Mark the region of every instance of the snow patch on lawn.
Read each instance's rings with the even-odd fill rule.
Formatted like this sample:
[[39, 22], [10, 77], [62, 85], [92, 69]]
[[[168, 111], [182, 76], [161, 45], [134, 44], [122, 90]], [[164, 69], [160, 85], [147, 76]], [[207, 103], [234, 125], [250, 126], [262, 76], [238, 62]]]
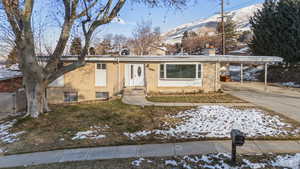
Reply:
[[278, 156], [276, 159], [273, 163], [273, 166], [286, 167], [288, 167], [294, 169], [300, 169], [300, 153], [294, 155]]
[[133, 140], [139, 137], [143, 137], [152, 134], [162, 136], [161, 138], [173, 137], [180, 138], [199, 138], [206, 137], [229, 138], [232, 129], [238, 129], [245, 133], [247, 137], [266, 136], [273, 136], [295, 134], [299, 133], [300, 129], [292, 129], [292, 125], [287, 123], [282, 122], [278, 115], [274, 116], [268, 115], [264, 112], [260, 110], [254, 108], [241, 110], [222, 106], [202, 106], [195, 109], [188, 110], [181, 112], [176, 115], [168, 115], [167, 118], [179, 121], [176, 126], [166, 123], [161, 127], [164, 129], [147, 130], [139, 131], [132, 133], [123, 133], [128, 137]]
[[90, 130], [77, 132], [73, 138], [72, 139], [72, 140], [83, 139], [99, 139], [106, 138], [106, 135], [102, 134], [99, 133], [101, 133], [106, 129], [110, 128], [109, 126], [105, 125], [104, 127], [96, 126], [92, 126], [91, 125]]
[[151, 163], [154, 161], [143, 159], [145, 158], [140, 158], [131, 162], [131, 165], [138, 167], [142, 165], [141, 164], [144, 162], [142, 161], [146, 161], [147, 163]]
[[[238, 157], [239, 162], [237, 166], [233, 166], [230, 163], [231, 159], [231, 155], [228, 153], [215, 153], [217, 154], [198, 155], [182, 156], [178, 156], [170, 157], [173, 159], [165, 158], [159, 159], [155, 161], [159, 163], [162, 159], [162, 164], [166, 167], [182, 168], [187, 169], [199, 168], [220, 169], [244, 169], [248, 168], [252, 169], [275, 168], [283, 168], [300, 169], [300, 153], [295, 154], [291, 155], [277, 155], [277, 156], [270, 154], [269, 155], [271, 159], [264, 159], [265, 156], [263, 156], [260, 154], [255, 155], [255, 162], [252, 162], [251, 157], [249, 160], [246, 156]], [[139, 167], [144, 168], [142, 166], [145, 162], [152, 163], [154, 161], [143, 159], [145, 158], [141, 158], [131, 161], [131, 165], [135, 167]]]
[[[209, 168], [213, 169], [217, 168], [228, 169], [236, 169], [249, 168], [253, 169], [268, 168], [283, 167], [285, 168], [300, 169], [300, 153], [292, 155], [279, 155], [274, 158], [274, 160], [270, 160], [270, 161], [267, 160], [259, 162], [252, 162], [249, 160], [244, 158], [240, 159], [242, 162], [240, 166], [233, 167], [228, 164], [230, 160], [230, 154], [224, 153], [219, 153], [217, 154], [213, 154], [194, 156], [190, 156], [178, 157], [177, 160], [169, 160], [165, 160], [165, 165], [167, 165], [171, 163], [168, 161], [170, 161], [180, 167], [185, 168]], [[261, 159], [259, 160], [263, 160], [265, 159]]]
[[178, 166], [177, 162], [174, 160], [166, 160], [165, 163], [165, 165]]
[[247, 167], [250, 167], [248, 168], [254, 169], [265, 168], [266, 164], [262, 163], [253, 163], [250, 161], [246, 159], [243, 159], [243, 161]]
[[18, 136], [26, 132], [24, 131], [19, 132], [15, 133], [12, 133], [9, 131], [17, 121], [18, 120], [11, 120], [13, 121], [9, 121], [1, 123], [0, 124], [0, 141], [6, 143], [11, 143], [15, 142], [19, 140]]

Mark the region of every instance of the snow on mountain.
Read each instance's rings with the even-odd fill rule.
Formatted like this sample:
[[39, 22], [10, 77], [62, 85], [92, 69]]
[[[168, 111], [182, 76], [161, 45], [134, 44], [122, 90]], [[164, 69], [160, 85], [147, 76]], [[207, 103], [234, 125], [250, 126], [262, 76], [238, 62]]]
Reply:
[[[202, 33], [214, 34], [217, 24], [220, 20], [220, 16], [221, 15], [217, 14], [212, 16], [205, 19], [201, 19], [190, 23], [184, 24], [170, 30], [162, 35], [164, 39], [165, 43], [173, 44], [176, 43], [180, 42], [184, 32], [187, 31], [194, 31], [201, 34]], [[233, 21], [235, 21], [237, 25], [237, 27], [239, 31], [243, 31], [250, 30], [249, 17], [253, 16], [254, 12], [261, 8], [263, 4], [257, 4], [228, 12], [227, 15], [232, 17]]]

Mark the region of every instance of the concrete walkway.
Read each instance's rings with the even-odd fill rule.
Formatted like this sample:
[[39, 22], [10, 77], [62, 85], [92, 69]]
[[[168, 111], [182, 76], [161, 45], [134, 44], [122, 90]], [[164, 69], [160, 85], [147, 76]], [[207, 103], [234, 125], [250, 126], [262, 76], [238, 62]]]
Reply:
[[156, 102], [152, 102], [147, 100], [145, 96], [139, 95], [135, 96], [131, 95], [126, 95], [122, 97], [122, 102], [126, 104], [142, 106], [196, 106], [213, 105], [219, 105], [231, 107], [236, 106], [253, 106], [253, 104], [249, 103], [172, 103]]
[[264, 85], [261, 83], [246, 83], [242, 84], [238, 83], [223, 83], [222, 86], [225, 91], [233, 95], [242, 99], [250, 102], [256, 105], [262, 106], [279, 113], [290, 118], [300, 122], [300, 89], [292, 89], [273, 86], [268, 86], [268, 91], [264, 91]]
[[[198, 141], [196, 142], [173, 143], [163, 144], [130, 145], [128, 146], [117, 146], [93, 148], [87, 148], [73, 149], [50, 151], [6, 156], [0, 157], [0, 168], [7, 167], [23, 166], [52, 163], [73, 161], [94, 160], [114, 159], [123, 158], [153, 157], [173, 156], [177, 156], [198, 154], [219, 153], [217, 152], [230, 153], [231, 151], [231, 141]], [[245, 145], [237, 148], [239, 153], [247, 154], [268, 153], [293, 153], [300, 152], [300, 141], [246, 141]]]

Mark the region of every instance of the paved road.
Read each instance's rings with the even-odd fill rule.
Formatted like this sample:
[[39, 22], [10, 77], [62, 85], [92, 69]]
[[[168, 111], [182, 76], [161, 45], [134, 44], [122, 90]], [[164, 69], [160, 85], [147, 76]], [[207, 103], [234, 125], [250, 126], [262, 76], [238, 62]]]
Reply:
[[[88, 148], [72, 149], [43, 152], [32, 153], [0, 157], [0, 168], [6, 167], [23, 166], [61, 162], [74, 161], [93, 160], [110, 159], [127, 158], [150, 157], [177, 156], [200, 154], [216, 153], [220, 152], [229, 153], [231, 152], [231, 141], [199, 141], [197, 142], [171, 143], [165, 144], [150, 144], [142, 145], [120, 146], [104, 147]], [[263, 153], [295, 153], [300, 152], [300, 141], [246, 141], [245, 145], [237, 148], [238, 153], [252, 154]]]
[[274, 111], [282, 114], [300, 122], [300, 93], [297, 91], [293, 91], [287, 88], [271, 87], [269, 87], [269, 91], [267, 92], [262, 90], [263, 86], [258, 84], [256, 85], [245, 84], [241, 85], [234, 83], [224, 83], [223, 86], [224, 90], [235, 96], [240, 97], [240, 98], [253, 103], [257, 105], [265, 107]]

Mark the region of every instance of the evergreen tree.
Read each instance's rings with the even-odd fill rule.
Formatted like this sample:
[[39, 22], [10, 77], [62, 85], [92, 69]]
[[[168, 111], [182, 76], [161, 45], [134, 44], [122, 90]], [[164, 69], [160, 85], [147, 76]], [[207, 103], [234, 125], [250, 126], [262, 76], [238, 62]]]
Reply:
[[81, 43], [81, 39], [79, 37], [75, 37], [72, 42], [71, 45], [70, 50], [70, 54], [73, 55], [80, 55], [81, 53], [82, 47]]
[[254, 34], [253, 39], [249, 45], [251, 50], [253, 54], [257, 55], [274, 56], [278, 56], [283, 57], [286, 63], [296, 63], [300, 61], [300, 0], [266, 0], [264, 4], [262, 9], [255, 13], [255, 15], [250, 19], [250, 23]]
[[[235, 22], [233, 21], [232, 17], [228, 17], [225, 22], [224, 24], [225, 34], [225, 42], [226, 52], [230, 51], [230, 50], [235, 48], [237, 44], [238, 34], [237, 30], [237, 26]], [[221, 35], [222, 33], [222, 24], [220, 21], [217, 26], [217, 33]]]
[[181, 42], [181, 46], [184, 52], [187, 52], [188, 48], [187, 50], [187, 45], [189, 37], [189, 32], [187, 31], [186, 30], [183, 34], [183, 36]]
[[182, 41], [181, 45], [182, 44], [183, 51], [189, 54], [192, 54], [194, 51], [195, 46], [194, 42], [195, 40], [198, 36], [196, 32], [192, 31], [188, 32], [189, 31], [185, 31], [183, 34]]

